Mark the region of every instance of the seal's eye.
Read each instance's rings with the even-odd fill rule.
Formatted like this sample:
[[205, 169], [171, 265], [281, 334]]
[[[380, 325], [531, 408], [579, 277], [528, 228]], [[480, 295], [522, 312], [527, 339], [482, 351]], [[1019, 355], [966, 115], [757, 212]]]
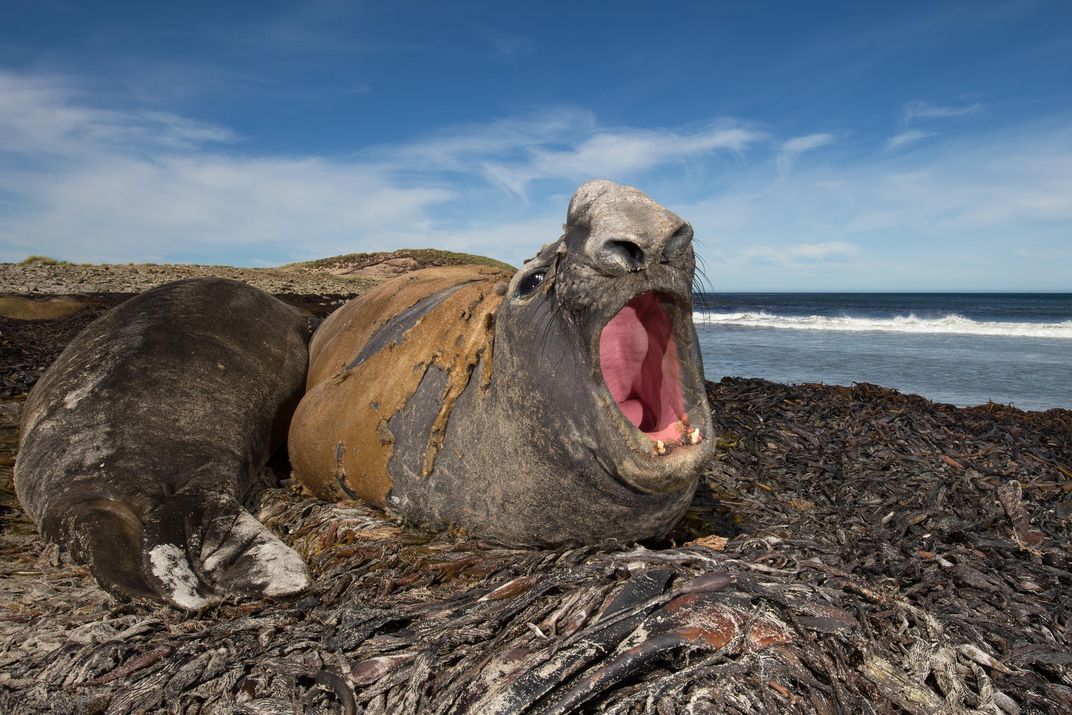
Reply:
[[540, 270], [532, 273], [521, 280], [516, 291], [516, 297], [526, 297], [535, 291], [543, 282], [546, 278], [547, 274], [547, 270]]

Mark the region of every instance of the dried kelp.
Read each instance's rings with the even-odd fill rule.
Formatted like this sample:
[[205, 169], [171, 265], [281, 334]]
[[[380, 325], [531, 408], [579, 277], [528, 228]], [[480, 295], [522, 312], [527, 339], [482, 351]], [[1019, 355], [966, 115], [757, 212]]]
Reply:
[[[0, 397], [8, 397], [26, 392], [33, 386], [47, 367], [58, 357], [69, 341], [104, 311], [129, 298], [133, 294], [98, 294], [78, 298], [86, 307], [71, 315], [56, 319], [24, 320], [0, 315]], [[47, 296], [33, 296], [41, 300], [47, 300]]]

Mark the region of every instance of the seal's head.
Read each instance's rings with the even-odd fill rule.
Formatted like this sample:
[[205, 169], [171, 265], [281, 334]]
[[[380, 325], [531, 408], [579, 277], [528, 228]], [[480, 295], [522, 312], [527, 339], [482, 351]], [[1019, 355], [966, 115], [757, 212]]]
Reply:
[[691, 225], [635, 188], [597, 179], [580, 186], [570, 203], [563, 237], [544, 248], [513, 277], [498, 317], [496, 363], [516, 345], [527, 351], [525, 371], [536, 385], [557, 385], [540, 391], [557, 417], [553, 422], [564, 438], [587, 444], [607, 476], [646, 494], [692, 494], [701, 467], [713, 450], [710, 410], [706, 400], [701, 361], [692, 318], [692, 287], [694, 275], [693, 230]]

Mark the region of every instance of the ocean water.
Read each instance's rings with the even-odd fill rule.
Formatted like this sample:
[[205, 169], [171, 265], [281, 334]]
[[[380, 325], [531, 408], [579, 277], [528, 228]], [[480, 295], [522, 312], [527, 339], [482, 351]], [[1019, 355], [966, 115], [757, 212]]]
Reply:
[[1072, 407], [1072, 294], [706, 294], [698, 297], [694, 316], [707, 379], [716, 381], [725, 376], [759, 377], [785, 383], [814, 382], [847, 385], [857, 382], [870, 382], [961, 406], [985, 403], [989, 400], [1031, 410]]

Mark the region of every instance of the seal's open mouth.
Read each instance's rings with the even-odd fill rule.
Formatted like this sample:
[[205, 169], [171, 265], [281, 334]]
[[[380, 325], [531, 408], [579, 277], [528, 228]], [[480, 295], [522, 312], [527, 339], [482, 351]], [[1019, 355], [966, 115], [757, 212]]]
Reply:
[[680, 364], [677, 346], [673, 338], [673, 319], [664, 302], [670, 298], [649, 291], [633, 297], [602, 329], [599, 345], [600, 366], [604, 380], [612, 397], [625, 417], [654, 443], [654, 452], [664, 455], [667, 444], [697, 444], [702, 438], [699, 429], [689, 427], [683, 395]]

